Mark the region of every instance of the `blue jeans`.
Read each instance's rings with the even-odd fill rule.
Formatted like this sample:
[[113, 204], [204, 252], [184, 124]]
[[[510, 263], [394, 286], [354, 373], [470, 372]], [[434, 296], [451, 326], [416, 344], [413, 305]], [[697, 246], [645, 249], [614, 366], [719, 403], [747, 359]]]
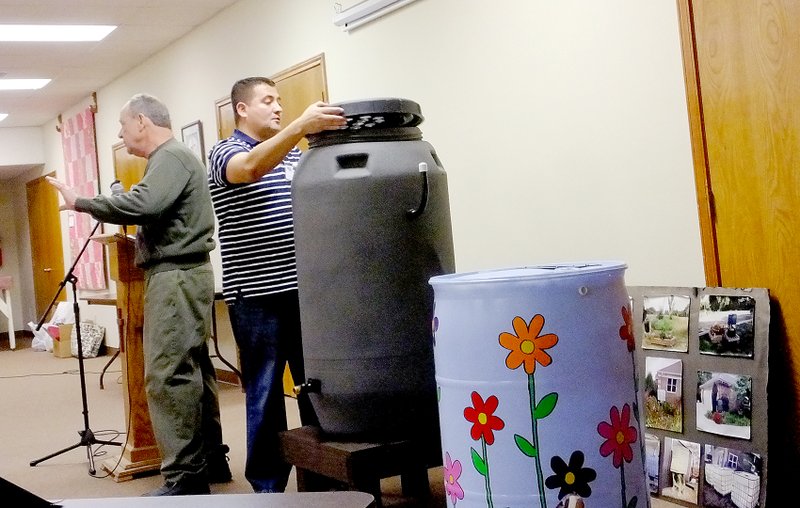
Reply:
[[[305, 381], [297, 290], [262, 297], [240, 298], [229, 304], [229, 313], [233, 334], [240, 352], [240, 363], [246, 401], [247, 452], [246, 456], [245, 475], [255, 492], [284, 492], [292, 466], [280, 460], [278, 433], [287, 430], [286, 413], [282, 378], [287, 361], [294, 380], [298, 384]], [[305, 425], [316, 424], [316, 418], [307, 396], [298, 396], [301, 422]]]

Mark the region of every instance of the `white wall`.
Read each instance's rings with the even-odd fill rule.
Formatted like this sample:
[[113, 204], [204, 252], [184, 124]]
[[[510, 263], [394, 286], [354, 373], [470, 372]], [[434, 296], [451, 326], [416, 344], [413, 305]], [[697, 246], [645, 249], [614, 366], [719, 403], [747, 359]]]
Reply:
[[[676, 6], [674, 1], [607, 0], [603, 2], [516, 0], [489, 4], [475, 0], [420, 0], [348, 34], [332, 24], [334, 1], [242, 0], [199, 29], [98, 92], [97, 136], [102, 189], [106, 190], [113, 177], [111, 146], [117, 142], [118, 110], [133, 93], [148, 92], [159, 96], [170, 108], [177, 137], [181, 126], [198, 119], [203, 122], [206, 150], [217, 140], [213, 101], [227, 95], [234, 80], [251, 75], [269, 75], [324, 52], [331, 101], [397, 96], [418, 101], [427, 120], [420, 126], [426, 139], [435, 147], [448, 172], [457, 269], [463, 271], [574, 260], [621, 259], [629, 264], [626, 280], [628, 284], [684, 286], [705, 285], [692, 166]], [[61, 168], [61, 148], [54, 121], [43, 128], [47, 167]], [[218, 282], [222, 272], [215, 253]]]
[[355, 97], [373, 94], [405, 95], [420, 102], [427, 119], [422, 128], [448, 168], [458, 270], [576, 259], [613, 258], [629, 262], [629, 284], [704, 284], [676, 8], [674, 1], [528, 1], [497, 3], [423, 0], [353, 35], [331, 34], [339, 50], [331, 52], [328, 65], [332, 95]]
[[30, 127], [26, 128], [0, 128], [0, 165], [5, 166], [40, 164], [44, 162], [42, 129], [38, 127]]
[[[0, 268], [0, 275], [9, 275], [13, 277], [12, 296], [12, 308], [16, 330], [23, 329], [28, 321], [37, 320], [35, 313], [35, 297], [32, 290], [33, 284], [32, 260], [27, 213], [26, 182], [36, 178], [43, 172], [43, 166], [35, 164], [32, 168], [8, 180], [2, 182], [0, 193], [0, 224], [0, 246], [3, 250], [3, 264]], [[37, 146], [28, 150], [41, 160], [41, 134]], [[0, 332], [8, 332], [8, 322], [0, 316]], [[24, 164], [30, 163], [33, 158]], [[37, 128], [37, 133], [42, 130]], [[0, 144], [8, 140], [4, 139]]]
[[[45, 158], [43, 151], [43, 136], [41, 127], [31, 128], [0, 128], [0, 166], [32, 166], [11, 179], [3, 181], [0, 186], [0, 248], [2, 248], [3, 262], [0, 268], [0, 275], [9, 275], [13, 277], [12, 298], [12, 312], [15, 319], [15, 328], [21, 330], [29, 320], [34, 320], [35, 303], [32, 290], [33, 278], [30, 262], [31, 257], [28, 230], [25, 182], [40, 176]], [[7, 320], [0, 314], [0, 332], [8, 332]]]

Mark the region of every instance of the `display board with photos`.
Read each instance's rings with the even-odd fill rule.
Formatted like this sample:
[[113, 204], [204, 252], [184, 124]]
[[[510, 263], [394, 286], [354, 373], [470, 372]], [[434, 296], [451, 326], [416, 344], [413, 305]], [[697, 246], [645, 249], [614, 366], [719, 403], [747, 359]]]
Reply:
[[645, 434], [642, 439], [645, 455], [645, 467], [651, 495], [680, 505], [722, 508], [753, 508], [765, 506], [767, 477], [768, 423], [767, 381], [768, 377], [770, 306], [768, 289], [748, 288], [629, 286], [636, 343], [637, 370]]

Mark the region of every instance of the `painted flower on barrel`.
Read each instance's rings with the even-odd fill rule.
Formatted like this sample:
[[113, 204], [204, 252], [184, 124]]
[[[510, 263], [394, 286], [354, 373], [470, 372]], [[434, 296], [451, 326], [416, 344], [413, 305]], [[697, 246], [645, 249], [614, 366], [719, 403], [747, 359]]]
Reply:
[[626, 341], [628, 351], [631, 352], [635, 350], [635, 341], [633, 329], [633, 321], [631, 311], [627, 306], [622, 306], [621, 311], [624, 323], [619, 330], [619, 335], [622, 340]]
[[494, 431], [503, 429], [505, 425], [502, 419], [493, 415], [499, 404], [497, 397], [493, 395], [488, 397], [485, 401], [477, 392], [473, 391], [471, 395], [472, 407], [466, 407], [464, 410], [464, 416], [468, 422], [473, 423], [470, 432], [472, 439], [477, 441], [483, 439], [488, 446], [494, 444]]
[[631, 408], [626, 402], [620, 412], [617, 406], [612, 406], [610, 410], [610, 422], [600, 422], [597, 427], [598, 433], [606, 439], [600, 447], [600, 454], [605, 457], [613, 454], [612, 461], [614, 467], [620, 470], [620, 481], [621, 503], [622, 508], [636, 508], [639, 499], [634, 495], [631, 499], [627, 499], [624, 469], [624, 462], [631, 462], [633, 458], [633, 451], [631, 445], [637, 441], [638, 434], [636, 428], [630, 425]]
[[637, 441], [638, 434], [636, 428], [630, 425], [631, 408], [627, 403], [623, 406], [621, 414], [617, 406], [612, 406], [610, 413], [610, 423], [605, 421], [599, 423], [597, 427], [598, 433], [607, 440], [601, 446], [599, 451], [602, 456], [606, 457], [613, 453], [612, 461], [615, 468], [622, 468], [623, 460], [626, 462], [631, 462], [633, 458], [633, 452], [631, 445]]
[[[504, 348], [510, 351], [506, 358], [505, 364], [511, 371], [523, 366], [527, 375], [528, 395], [528, 402], [531, 413], [531, 440], [520, 434], [514, 434], [514, 440], [519, 450], [524, 454], [534, 459], [537, 484], [539, 492], [544, 492], [545, 487], [542, 469], [538, 430], [539, 421], [549, 416], [555, 409], [558, 399], [558, 392], [550, 392], [537, 400], [536, 392], [535, 373], [537, 362], [543, 367], [550, 366], [553, 360], [546, 350], [556, 345], [559, 340], [558, 335], [551, 333], [541, 334], [545, 324], [545, 317], [540, 314], [535, 314], [528, 323], [520, 316], [513, 317], [512, 324], [515, 334], [503, 332], [499, 336], [499, 344]], [[541, 507], [546, 508], [544, 496], [540, 496]]]
[[445, 492], [450, 498], [454, 507], [456, 504], [457, 500], [462, 500], [464, 497], [464, 492], [458, 481], [462, 472], [462, 466], [459, 460], [452, 461], [449, 451], [445, 453], [445, 462], [443, 467]]
[[528, 325], [523, 318], [518, 316], [513, 319], [512, 324], [516, 335], [506, 332], [500, 334], [499, 341], [502, 346], [510, 351], [506, 359], [506, 366], [513, 371], [524, 364], [524, 369], [527, 374], [534, 374], [537, 362], [543, 366], [549, 366], [553, 358], [545, 351], [558, 343], [558, 336], [551, 333], [540, 335], [545, 323], [545, 318], [540, 314], [536, 314]]
[[[622, 306], [621, 311], [623, 323], [619, 330], [619, 337], [626, 342], [627, 346], [628, 352], [632, 353], [635, 349], [635, 339], [633, 327], [633, 319], [630, 306]], [[639, 387], [638, 380], [635, 373], [636, 369], [634, 354], [631, 354], [631, 359], [633, 366], [632, 370], [633, 374], [633, 381], [634, 393], [639, 393]], [[636, 420], [640, 422], [640, 414], [637, 400], [633, 400], [633, 414]], [[640, 442], [640, 446], [644, 446], [644, 442]]]
[[470, 452], [473, 465], [477, 472], [484, 478], [487, 508], [493, 508], [493, 504], [487, 446], [494, 444], [494, 431], [499, 431], [505, 427], [504, 421], [494, 414], [499, 404], [497, 397], [493, 395], [484, 400], [477, 392], [473, 391], [471, 395], [472, 407], [464, 408], [464, 418], [473, 424], [470, 430], [470, 434], [473, 440], [480, 441], [481, 445], [481, 453], [470, 447]]
[[589, 497], [592, 491], [589, 483], [595, 480], [597, 475], [595, 470], [584, 466], [584, 454], [580, 450], [576, 450], [571, 454], [568, 465], [560, 456], [553, 456], [551, 460], [551, 467], [554, 473], [545, 480], [545, 484], [548, 488], [553, 489], [560, 488], [558, 498], [561, 499], [568, 494], [575, 494], [583, 498]]

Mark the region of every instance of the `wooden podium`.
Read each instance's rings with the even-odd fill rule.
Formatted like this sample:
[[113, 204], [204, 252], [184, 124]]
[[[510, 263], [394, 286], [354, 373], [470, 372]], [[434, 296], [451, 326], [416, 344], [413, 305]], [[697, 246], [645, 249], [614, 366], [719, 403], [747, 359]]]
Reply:
[[160, 469], [161, 459], [154, 435], [144, 388], [143, 325], [144, 273], [134, 263], [135, 245], [133, 239], [120, 233], [93, 236], [92, 240], [107, 245], [111, 277], [116, 283], [116, 303], [117, 315], [120, 331], [120, 356], [122, 372], [124, 404], [127, 432], [127, 442], [120, 456], [115, 456], [105, 460], [101, 466], [118, 482], [130, 480], [136, 475]]

